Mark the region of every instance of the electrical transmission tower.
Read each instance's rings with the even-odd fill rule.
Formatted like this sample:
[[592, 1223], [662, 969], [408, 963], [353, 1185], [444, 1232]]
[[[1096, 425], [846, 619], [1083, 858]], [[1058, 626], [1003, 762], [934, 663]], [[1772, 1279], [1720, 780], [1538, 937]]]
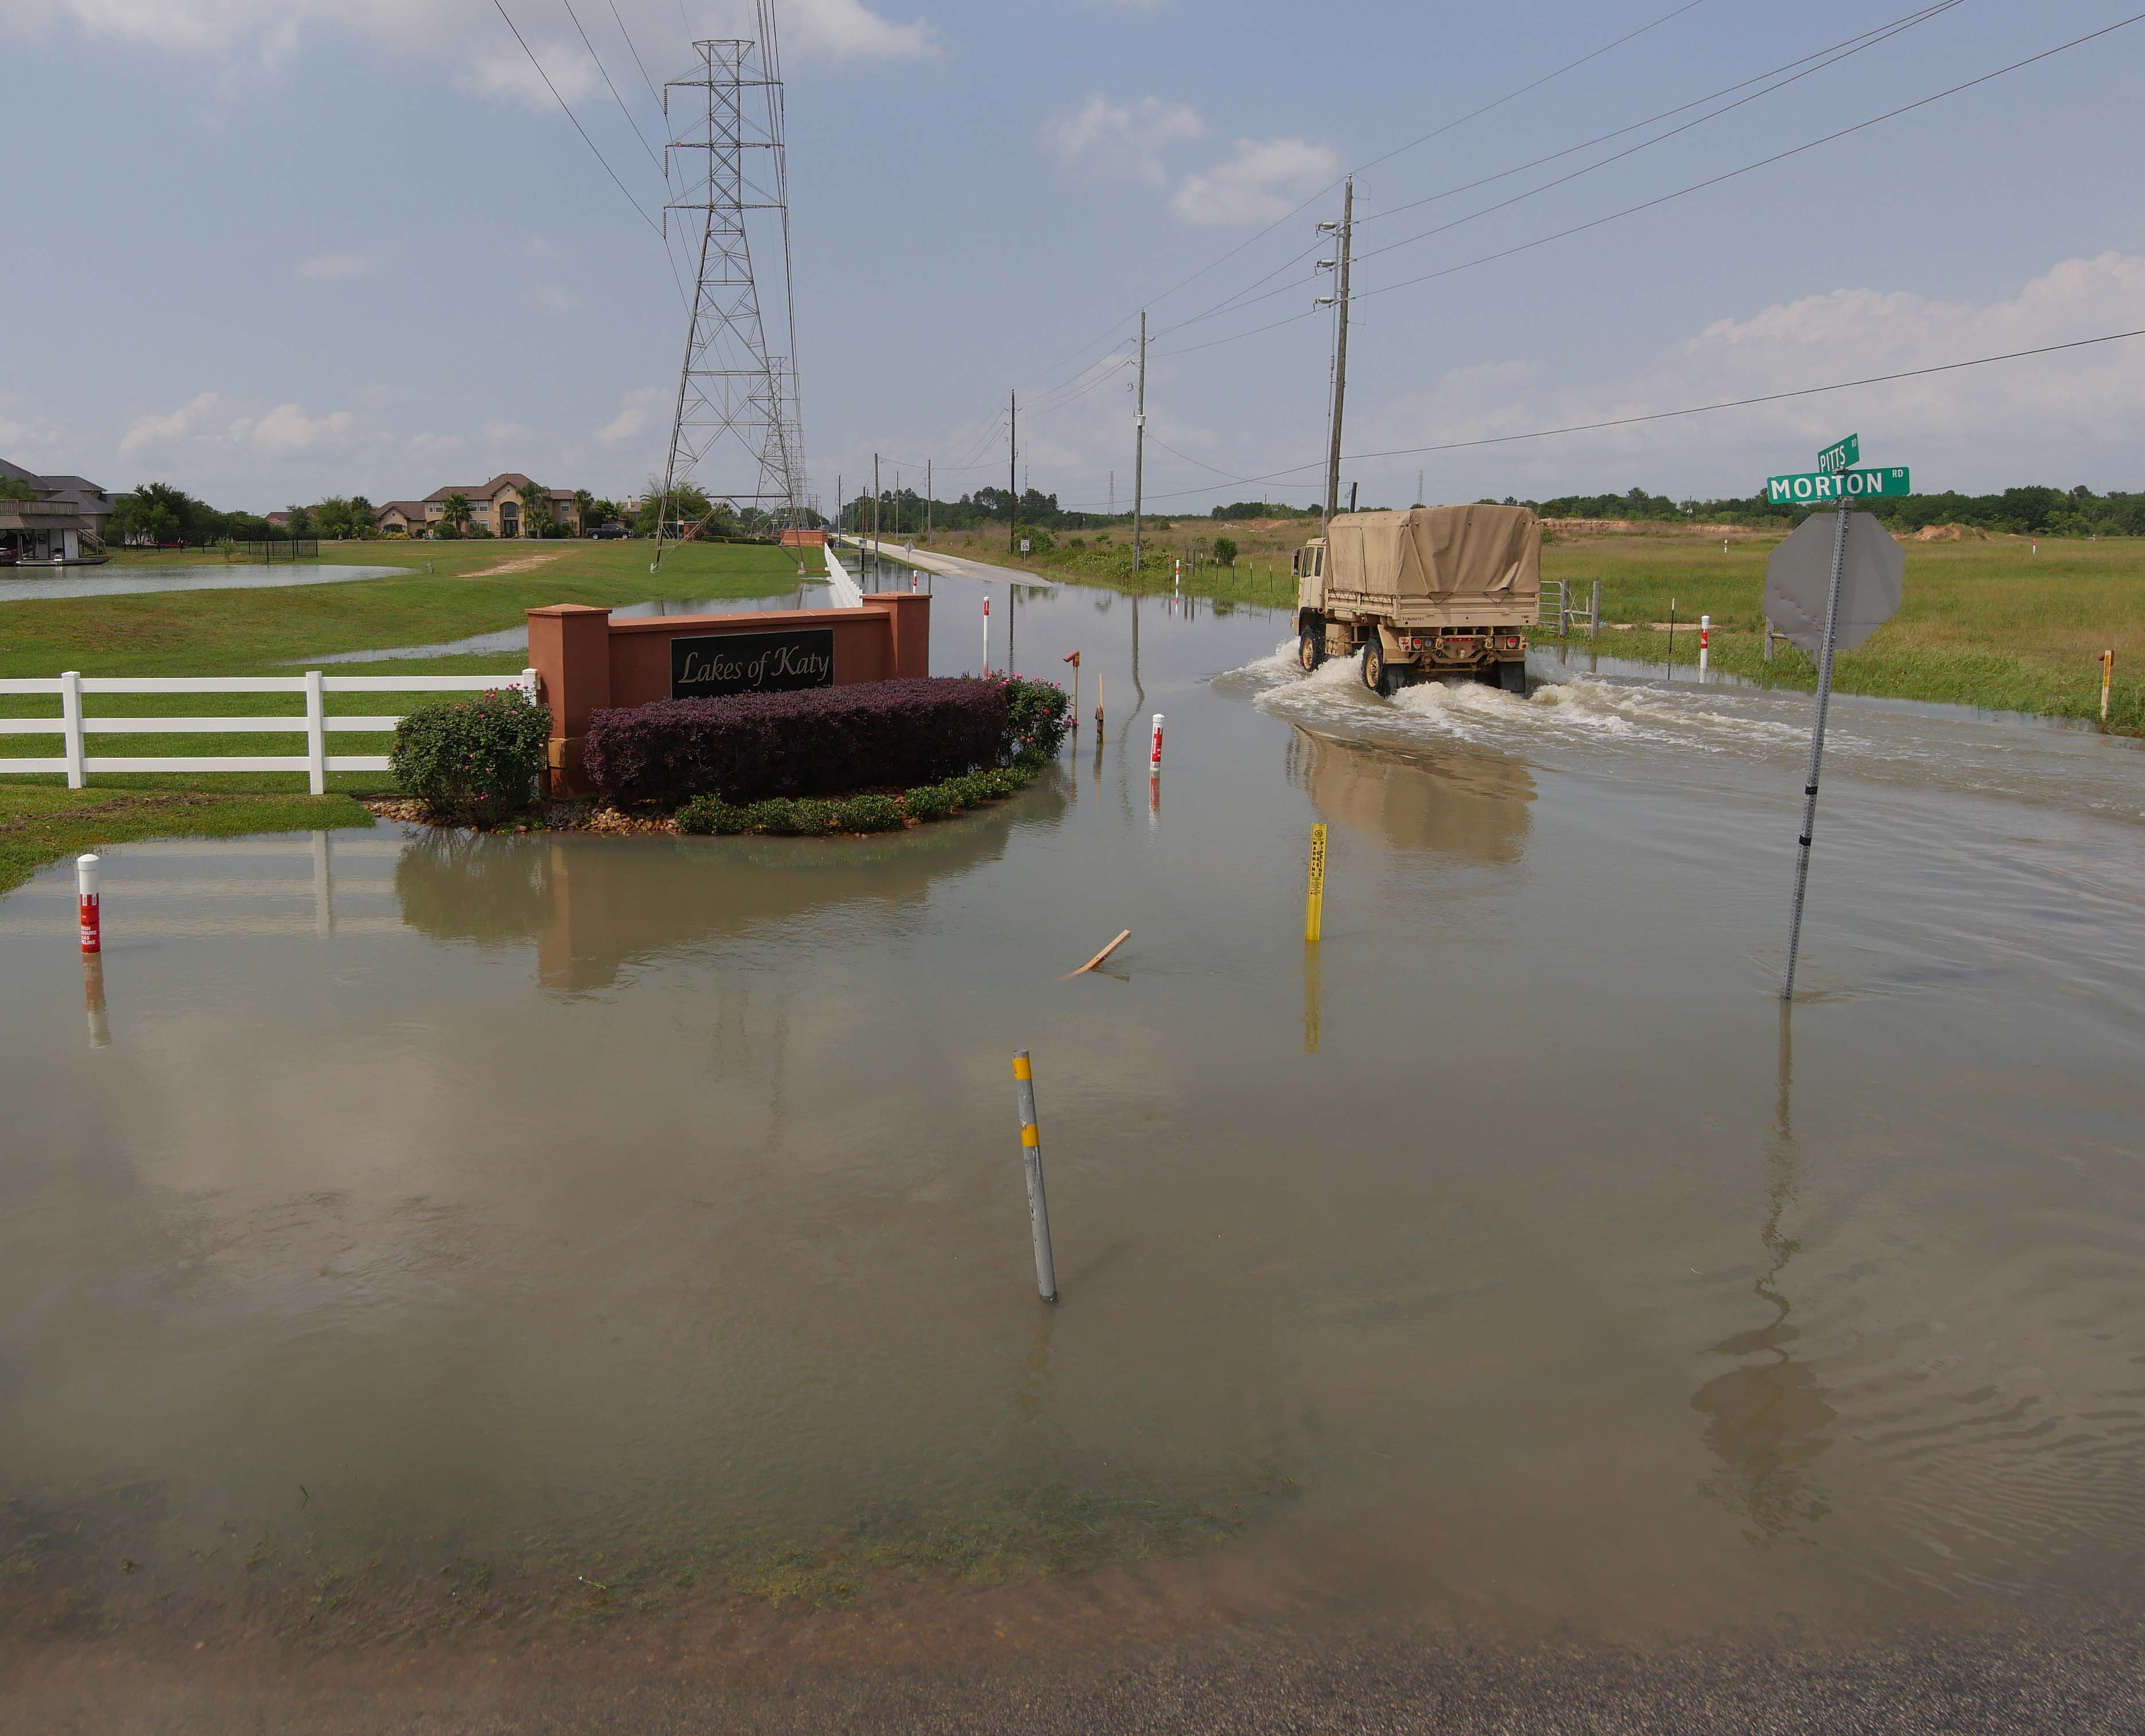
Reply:
[[[693, 43], [702, 63], [695, 76], [665, 82], [663, 107], [670, 128], [665, 164], [683, 163], [664, 213], [695, 213], [700, 231], [699, 262], [658, 521], [655, 559], [659, 564], [664, 542], [695, 535], [725, 511], [735, 524], [799, 525], [807, 498], [791, 279], [783, 92], [771, 0], [759, 0], [759, 39], [702, 39]], [[759, 213], [762, 235], [779, 219], [789, 350], [787, 356], [770, 353], [753, 263], [748, 213]], [[689, 483], [706, 497], [708, 510], [688, 515], [678, 504]], [[672, 92], [690, 93], [677, 105], [682, 112], [673, 117]]]

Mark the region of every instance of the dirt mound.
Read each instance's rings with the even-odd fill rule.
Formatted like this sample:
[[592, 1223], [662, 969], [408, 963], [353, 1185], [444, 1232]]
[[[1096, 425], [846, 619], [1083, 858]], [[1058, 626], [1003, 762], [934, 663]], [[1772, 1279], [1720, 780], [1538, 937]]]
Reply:
[[1924, 542], [1968, 540], [1987, 540], [1988, 534], [1984, 530], [1962, 524], [1950, 524], [1926, 525], [1911, 534], [1911, 540]]
[[1543, 527], [1557, 535], [1637, 534], [1684, 536], [1701, 535], [1707, 538], [1748, 537], [1762, 534], [1745, 526], [1650, 520], [1557, 518], [1542, 518]]

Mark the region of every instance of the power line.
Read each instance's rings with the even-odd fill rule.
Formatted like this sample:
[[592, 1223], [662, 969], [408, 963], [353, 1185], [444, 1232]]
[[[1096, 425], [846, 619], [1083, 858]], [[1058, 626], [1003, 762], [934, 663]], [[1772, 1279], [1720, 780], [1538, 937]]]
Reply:
[[662, 229], [644, 208], [609, 163], [556, 87], [504, 7], [503, 0], [495, 0], [495, 6], [559, 105], [625, 198], [648, 226], [662, 238]]
[[659, 111], [662, 106], [662, 98], [654, 84], [619, 11], [616, 0], [610, 0], [610, 9], [633, 58]]
[[[2077, 350], [2145, 336], [2145, 327], [2082, 339], [1856, 379], [1670, 410], [1519, 433], [1417, 446], [1345, 455], [1344, 462], [1357, 463], [1411, 455], [1428, 455], [1585, 432], [1599, 431], [1764, 405]], [[1322, 460], [1315, 460], [1252, 477], [1233, 479], [1244, 485], [1267, 482], [1317, 468]], [[1210, 486], [1177, 490], [1171, 497], [1217, 491]], [[1092, 511], [1090, 505], [1064, 509]]]
[[[1358, 256], [1366, 259], [1443, 233], [1523, 201], [1661, 143], [1841, 62], [1959, 5], [1964, 0], [1939, 0], [1938, 3], [1703, 97], [1532, 161], [1358, 219], [1358, 223], [1373, 221], [1458, 195], [1560, 159], [1770, 79], [1777, 82], [1596, 162], [1464, 216]], [[1162, 330], [1162, 336], [1226, 311], [1237, 311], [1298, 289], [1306, 280], [1298, 280], [1259, 296], [1248, 293], [1317, 251], [1315, 245], [1213, 306]]]
[[667, 187], [669, 178], [664, 165], [657, 157], [615, 87], [574, 9], [571, 0], [562, 0], [565, 7], [621, 112], [652, 163], [664, 177]]
[[[1433, 281], [1525, 252], [1651, 209], [1697, 192], [1715, 187], [1947, 98], [2144, 20], [2145, 13], [2139, 13], [1927, 97], [1740, 167], [1644, 201], [1540, 237], [1427, 273], [1354, 294], [1356, 301]], [[1182, 355], [1234, 341], [1312, 317], [1313, 309], [1248, 331], [1163, 354]]]
[[[1685, 3], [1578, 58], [1347, 172], [1357, 174], [1390, 160], [1557, 79], [1705, 3], [1705, 0], [1686, 0]], [[1341, 185], [1343, 177], [1338, 177], [1263, 229], [1147, 301], [1149, 307], [1177, 291], [1277, 231]], [[1135, 316], [1130, 313], [1113, 322], [1112, 326], [1042, 371], [1046, 377], [1112, 335]]]
[[1198, 460], [1170, 445], [1150, 431], [1147, 437], [1152, 443], [1185, 461], [1222, 476], [1233, 483], [1246, 484], [1257, 480], [1241, 477]]

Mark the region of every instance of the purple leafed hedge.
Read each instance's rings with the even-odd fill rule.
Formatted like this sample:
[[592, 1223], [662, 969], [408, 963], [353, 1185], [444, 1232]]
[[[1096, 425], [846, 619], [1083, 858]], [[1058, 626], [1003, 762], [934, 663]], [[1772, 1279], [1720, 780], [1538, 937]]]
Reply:
[[670, 700], [592, 713], [585, 741], [585, 766], [590, 779], [615, 802], [679, 803], [710, 793], [733, 803], [930, 783], [998, 763], [1009, 733], [1007, 684], [992, 679], [923, 678], [864, 683], [784, 693]]

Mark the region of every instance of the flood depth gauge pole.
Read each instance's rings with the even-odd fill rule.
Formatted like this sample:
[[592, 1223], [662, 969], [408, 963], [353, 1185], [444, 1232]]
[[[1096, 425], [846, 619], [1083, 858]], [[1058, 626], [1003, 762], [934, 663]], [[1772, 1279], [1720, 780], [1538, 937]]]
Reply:
[[1784, 1002], [1792, 997], [1817, 801], [1821, 757], [1833, 674], [1836, 634], [1850, 511], [1849, 500], [1843, 495], [1839, 506], [1824, 632], [1819, 673], [1815, 716], [1804, 791], [1805, 808], [1800, 834], [1789, 930], [1780, 997]]
[[1016, 1052], [1013, 1065], [1023, 1164], [1030, 1207], [1032, 1235], [1038, 1292], [1043, 1301], [1055, 1305], [1058, 1297], [1041, 1156], [1040, 1139], [1029, 1051]]

